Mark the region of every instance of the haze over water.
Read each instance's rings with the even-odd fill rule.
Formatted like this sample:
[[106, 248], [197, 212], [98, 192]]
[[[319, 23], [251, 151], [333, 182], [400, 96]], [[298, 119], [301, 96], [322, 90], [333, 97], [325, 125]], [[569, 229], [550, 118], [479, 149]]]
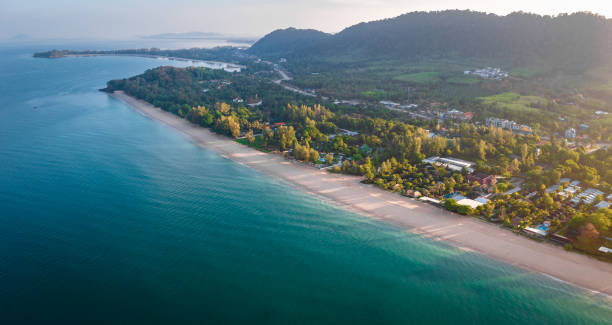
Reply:
[[341, 210], [192, 144], [177, 132], [144, 117], [120, 102], [98, 91], [108, 80], [131, 76], [168, 62], [134, 57], [71, 58], [52, 60], [30, 58], [35, 48], [4, 47], [0, 49], [0, 308], [4, 324], [39, 322], [54, 323], [314, 323], [353, 324], [392, 323], [513, 324], [520, 323], [599, 324], [612, 323], [612, 305], [610, 299], [461, 250], [408, 233], [386, 224]]

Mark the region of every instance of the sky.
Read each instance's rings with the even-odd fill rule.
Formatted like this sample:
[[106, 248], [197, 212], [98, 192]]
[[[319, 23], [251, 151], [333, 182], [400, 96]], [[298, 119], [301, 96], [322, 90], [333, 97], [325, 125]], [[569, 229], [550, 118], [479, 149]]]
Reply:
[[590, 11], [612, 18], [612, 0], [504, 0], [315, 0], [0, 0], [0, 39], [6, 39], [19, 34], [25, 34], [33, 38], [67, 38], [128, 39], [132, 37], [173, 32], [213, 32], [237, 36], [260, 37], [275, 29], [290, 27], [311, 28], [334, 33], [359, 22], [394, 17], [407, 12], [453, 9], [467, 9], [504, 15], [516, 11], [521, 11], [552, 15], [580, 11]]

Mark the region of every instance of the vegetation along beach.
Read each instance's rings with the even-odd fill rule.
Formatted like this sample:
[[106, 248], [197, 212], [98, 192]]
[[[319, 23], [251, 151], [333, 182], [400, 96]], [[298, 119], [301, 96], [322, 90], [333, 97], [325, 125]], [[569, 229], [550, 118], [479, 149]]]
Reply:
[[466, 4], [437, 0], [421, 3], [406, 1], [180, 1], [64, 1], [58, 5], [36, 0], [24, 4], [11, 0], [0, 5], [0, 252], [0, 309], [7, 324], [173, 324], [612, 324], [612, 4], [594, 0], [578, 2], [517, 0], [505, 3], [476, 0]]

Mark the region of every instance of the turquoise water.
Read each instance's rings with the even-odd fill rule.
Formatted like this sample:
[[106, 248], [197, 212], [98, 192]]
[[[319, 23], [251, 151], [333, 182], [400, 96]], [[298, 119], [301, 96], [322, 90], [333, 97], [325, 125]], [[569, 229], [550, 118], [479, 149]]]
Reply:
[[153, 59], [109, 57], [48, 60], [30, 58], [33, 48], [0, 48], [0, 309], [3, 324], [168, 323], [372, 324], [377, 323], [418, 324], [599, 324], [612, 323], [612, 305], [609, 299], [533, 274], [403, 232], [391, 226], [340, 210], [190, 143], [177, 132], [141, 116], [122, 103], [97, 91], [107, 80], [134, 75], [161, 63]]

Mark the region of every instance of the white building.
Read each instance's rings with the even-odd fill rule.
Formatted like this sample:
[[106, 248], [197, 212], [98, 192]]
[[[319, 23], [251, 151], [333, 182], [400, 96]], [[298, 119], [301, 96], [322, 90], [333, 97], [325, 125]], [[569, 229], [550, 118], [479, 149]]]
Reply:
[[576, 138], [577, 134], [575, 129], [574, 128], [570, 128], [565, 131], [565, 138], [568, 139], [572, 139]]
[[612, 204], [606, 201], [602, 201], [595, 205], [596, 210], [597, 209], [602, 209], [609, 208]]
[[529, 227], [524, 228], [524, 232], [528, 235], [538, 237], [545, 237], [548, 233], [547, 231], [542, 229]]
[[400, 106], [400, 103], [398, 103], [390, 101], [383, 101], [385, 100], [379, 102], [379, 103], [387, 107], [396, 107]]
[[486, 67], [488, 68], [478, 69], [472, 72], [473, 71], [464, 71], [464, 75], [468, 75], [472, 74], [484, 79], [495, 80], [501, 80], [506, 78], [509, 76], [508, 72], [504, 71], [500, 68], [498, 68]]
[[423, 159], [422, 162], [427, 164], [434, 165], [434, 164], [443, 166], [450, 170], [460, 172], [465, 168], [466, 168], [469, 173], [473, 173], [474, 171], [473, 167], [475, 163], [455, 158], [448, 158], [432, 157], [428, 157], [430, 158]]
[[463, 199], [456, 202], [458, 205], [462, 205], [472, 207], [470, 208], [475, 209], [478, 207], [484, 205], [484, 203], [474, 200], [465, 198], [467, 199]]
[[532, 134], [533, 130], [530, 126], [522, 124], [517, 123], [514, 121], [497, 118], [491, 117], [486, 119], [486, 126], [493, 126], [504, 129], [513, 131], [514, 132], [528, 134]]
[[588, 188], [590, 189], [587, 189], [570, 200], [570, 202], [575, 203], [573, 204], [578, 204], [582, 202], [586, 204], [592, 204], [598, 196], [605, 194], [601, 191], [593, 188]]
[[598, 249], [600, 252], [607, 253], [612, 253], [612, 249], [608, 248], [608, 247], [603, 246]]

